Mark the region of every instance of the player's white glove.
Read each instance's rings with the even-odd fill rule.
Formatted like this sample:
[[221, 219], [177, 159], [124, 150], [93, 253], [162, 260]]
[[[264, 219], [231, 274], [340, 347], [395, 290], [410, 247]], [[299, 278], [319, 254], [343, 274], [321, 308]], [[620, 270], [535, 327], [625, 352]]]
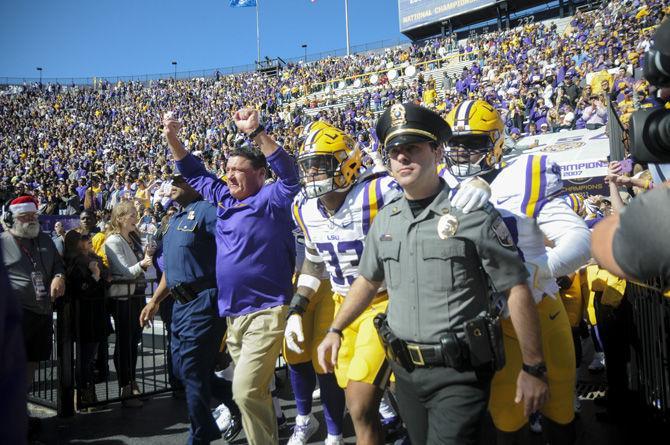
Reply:
[[473, 178], [468, 180], [461, 182], [457, 192], [451, 201], [451, 204], [455, 207], [462, 210], [466, 214], [474, 210], [482, 208], [488, 201], [491, 195], [491, 190], [487, 182], [479, 178]]
[[303, 349], [297, 344], [303, 342], [304, 338], [302, 326], [302, 317], [297, 314], [293, 314], [288, 318], [285, 330], [285, 334], [286, 344], [289, 349], [294, 352], [299, 354], [303, 352]]

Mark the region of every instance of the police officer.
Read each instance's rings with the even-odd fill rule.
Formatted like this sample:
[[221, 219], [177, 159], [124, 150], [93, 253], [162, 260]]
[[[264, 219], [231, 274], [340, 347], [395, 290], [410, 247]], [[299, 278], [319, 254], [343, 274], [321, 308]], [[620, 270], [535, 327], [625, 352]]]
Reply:
[[170, 198], [180, 204], [182, 210], [171, 218], [163, 236], [163, 250], [164, 272], [154, 294], [140, 315], [140, 324], [144, 326], [151, 320], [159, 309], [160, 302], [171, 294], [175, 301], [172, 316], [171, 343], [173, 370], [184, 385], [191, 424], [189, 444], [208, 444], [222, 436], [210, 411], [210, 399], [212, 394], [226, 403], [233, 416], [224, 434], [224, 439], [231, 440], [241, 431], [240, 413], [232, 398], [230, 383], [214, 375], [215, 363], [221, 341], [226, 329], [226, 320], [218, 316], [216, 279], [215, 272], [216, 245], [215, 241], [216, 209], [206, 201], [180, 176], [173, 176]]
[[[436, 114], [427, 109], [410, 104], [395, 104], [381, 116], [376, 128], [392, 173], [403, 190], [403, 195], [385, 206], [379, 213], [368, 234], [359, 267], [360, 276], [356, 279], [319, 349], [319, 361], [326, 370], [334, 369], [341, 340], [341, 332], [370, 302], [384, 280], [389, 292], [388, 321], [376, 320], [396, 378], [396, 393], [401, 414], [406, 423], [413, 444], [475, 444], [486, 410], [493, 370], [497, 366], [494, 349], [499, 343], [479, 334], [493, 327], [481, 316], [490, 310], [489, 286], [506, 295], [513, 323], [520, 340], [525, 363], [532, 365], [543, 363], [538, 316], [525, 280], [528, 274], [498, 213], [490, 206], [465, 214], [451, 206], [449, 188], [436, 172], [443, 155], [441, 146], [451, 133], [449, 126]], [[517, 381], [516, 403], [523, 401], [527, 411], [532, 412], [544, 403], [547, 393], [546, 382], [522, 371]]]

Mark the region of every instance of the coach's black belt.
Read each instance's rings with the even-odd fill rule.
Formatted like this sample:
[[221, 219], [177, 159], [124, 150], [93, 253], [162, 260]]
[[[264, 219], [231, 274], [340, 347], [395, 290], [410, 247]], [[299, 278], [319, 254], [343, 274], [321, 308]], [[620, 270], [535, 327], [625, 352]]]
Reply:
[[216, 280], [205, 279], [203, 280], [196, 281], [189, 283], [180, 283], [170, 289], [170, 293], [177, 302], [184, 304], [195, 300], [200, 292], [209, 289], [216, 288]]

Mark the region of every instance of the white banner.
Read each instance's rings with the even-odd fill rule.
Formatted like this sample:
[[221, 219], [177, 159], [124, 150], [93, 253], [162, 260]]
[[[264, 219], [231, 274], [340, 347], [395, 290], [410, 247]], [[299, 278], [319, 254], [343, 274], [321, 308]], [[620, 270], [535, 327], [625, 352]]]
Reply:
[[536, 141], [539, 145], [534, 148], [516, 152], [509, 157], [515, 157], [521, 154], [546, 154], [561, 167], [562, 179], [569, 180], [605, 176], [607, 172], [607, 158], [610, 152], [609, 139], [604, 126], [596, 130], [584, 129], [524, 137], [518, 141], [517, 146], [530, 145]]

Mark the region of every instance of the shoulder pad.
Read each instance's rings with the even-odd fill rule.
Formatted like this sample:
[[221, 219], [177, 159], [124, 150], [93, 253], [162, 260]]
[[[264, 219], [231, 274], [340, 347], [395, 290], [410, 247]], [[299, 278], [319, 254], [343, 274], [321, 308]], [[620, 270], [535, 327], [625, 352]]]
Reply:
[[385, 172], [376, 172], [360, 177], [356, 184], [364, 184], [373, 180], [377, 178], [380, 178], [390, 176]]

